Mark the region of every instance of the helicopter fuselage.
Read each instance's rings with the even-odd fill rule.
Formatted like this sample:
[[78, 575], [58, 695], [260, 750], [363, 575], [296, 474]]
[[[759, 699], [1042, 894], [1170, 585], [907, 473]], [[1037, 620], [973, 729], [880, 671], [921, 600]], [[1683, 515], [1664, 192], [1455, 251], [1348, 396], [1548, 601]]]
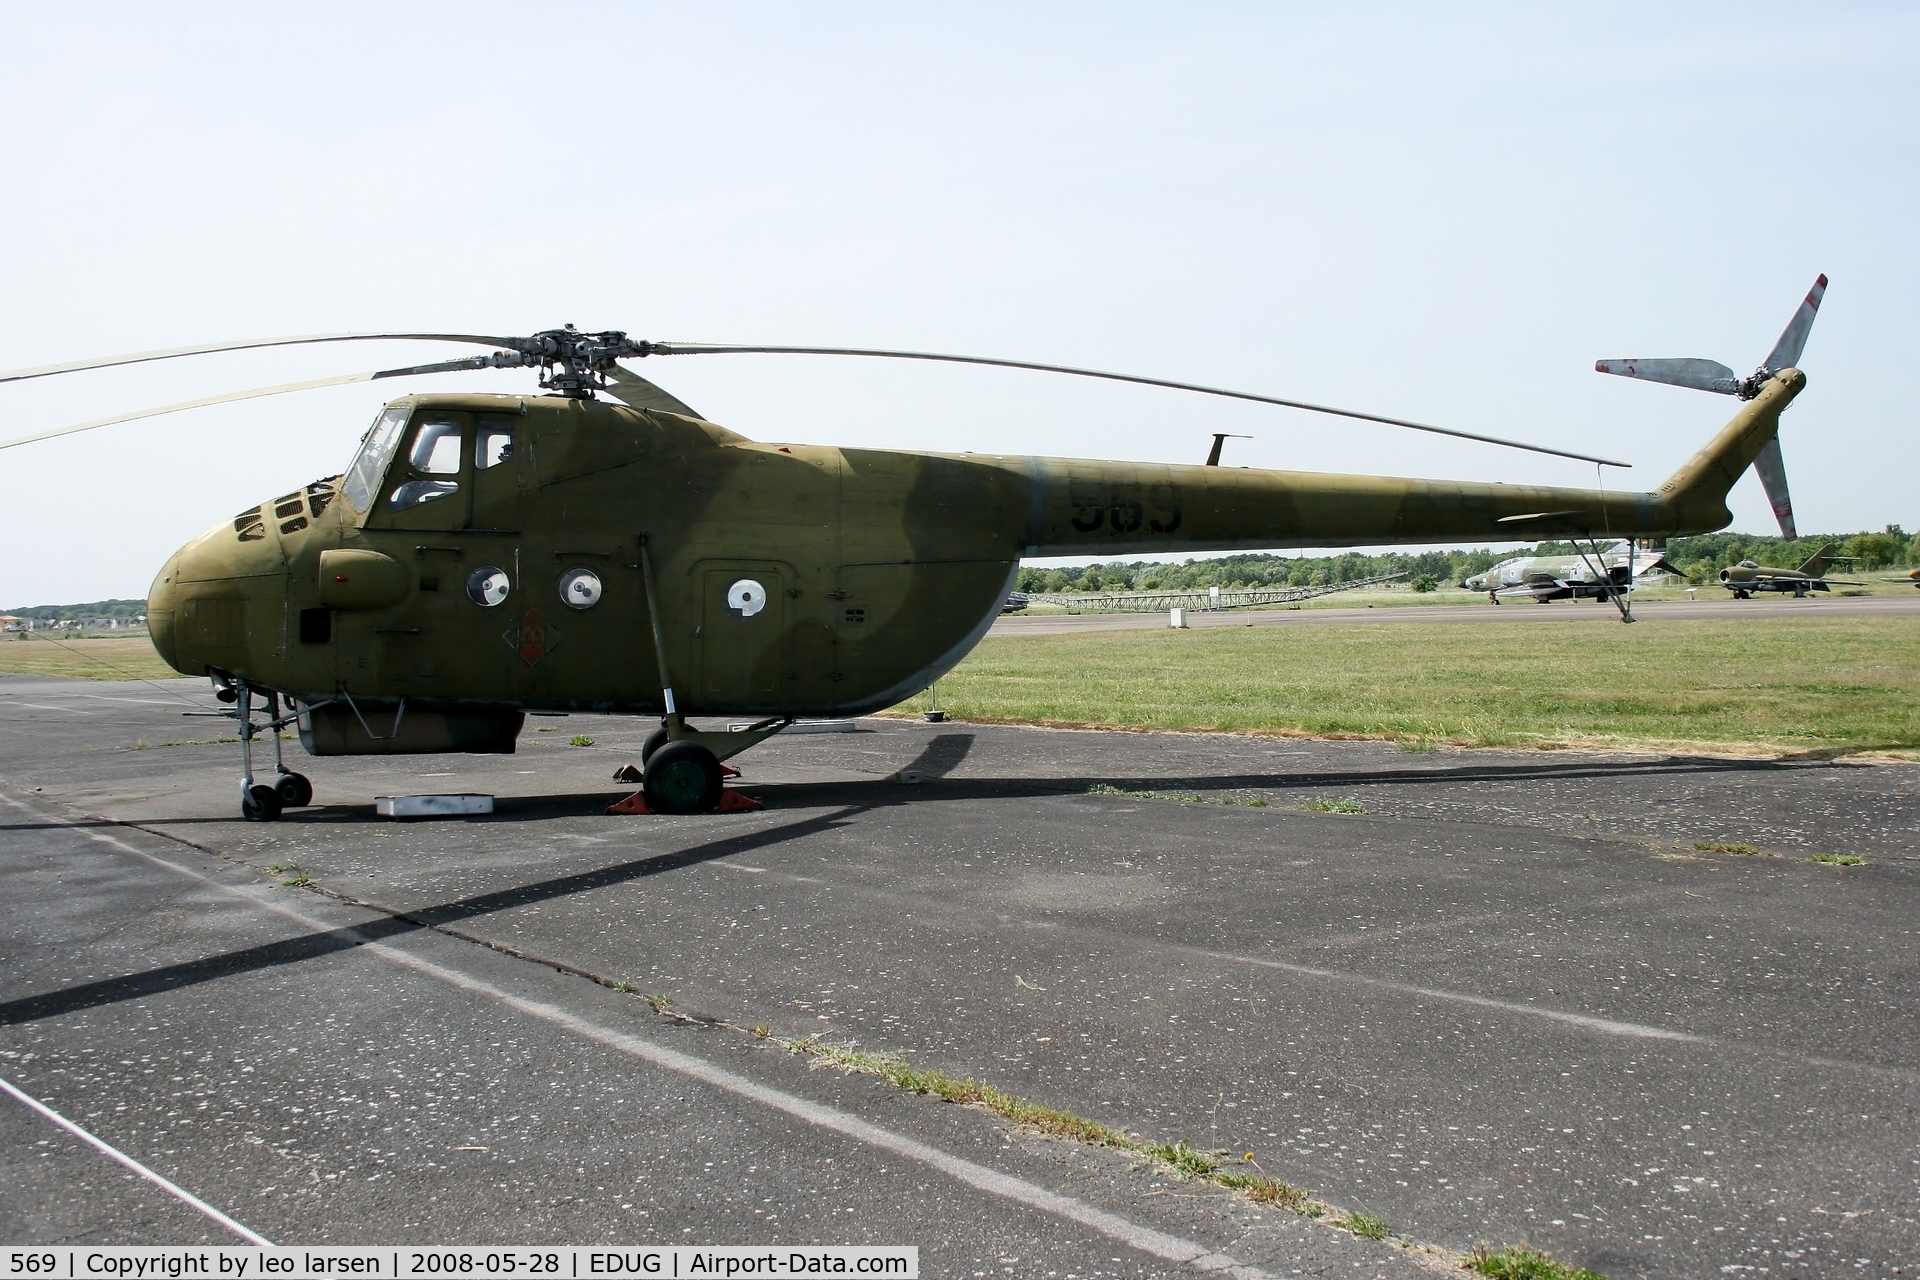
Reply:
[[758, 717], [849, 715], [885, 708], [921, 690], [960, 661], [992, 623], [1024, 555], [1108, 555], [1567, 536], [1665, 537], [1723, 527], [1726, 491], [1765, 443], [1805, 378], [1783, 371], [1658, 492], [1641, 493], [1176, 465], [761, 444], [696, 418], [579, 398], [441, 394], [401, 398], [385, 408], [348, 471], [246, 512], [179, 549], [159, 572], [147, 603], [154, 646], [177, 671], [223, 675], [327, 709], [300, 727], [315, 752], [509, 750], [525, 710], [663, 714], [669, 680], [683, 715]]

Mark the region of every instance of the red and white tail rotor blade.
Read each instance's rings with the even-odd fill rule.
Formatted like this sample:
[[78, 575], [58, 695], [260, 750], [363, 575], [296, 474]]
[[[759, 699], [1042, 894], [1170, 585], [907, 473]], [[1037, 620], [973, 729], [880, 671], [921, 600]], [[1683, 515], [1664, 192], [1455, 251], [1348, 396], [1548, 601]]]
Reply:
[[1770, 372], [1798, 366], [1813, 323], [1827, 287], [1828, 279], [1821, 273], [1792, 318], [1762, 367]]
[[1728, 367], [1716, 361], [1696, 358], [1603, 359], [1595, 362], [1596, 371], [1604, 373], [1725, 394], [1738, 394], [1742, 380]]

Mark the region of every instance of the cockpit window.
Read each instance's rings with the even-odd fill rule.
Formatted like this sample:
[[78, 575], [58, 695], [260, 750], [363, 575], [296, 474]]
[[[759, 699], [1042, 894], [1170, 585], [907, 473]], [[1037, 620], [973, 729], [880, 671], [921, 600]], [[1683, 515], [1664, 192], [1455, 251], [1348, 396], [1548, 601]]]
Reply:
[[460, 469], [461, 427], [457, 422], [430, 419], [423, 422], [416, 432], [408, 459], [415, 471], [427, 474], [456, 474]]
[[369, 510], [373, 496], [384, 473], [408, 416], [408, 408], [393, 406], [385, 409], [368, 431], [342, 485], [342, 495], [361, 513]]
[[475, 466], [477, 470], [489, 469], [510, 461], [513, 455], [513, 436], [511, 424], [505, 419], [489, 416], [482, 416], [477, 419], [475, 457]]
[[424, 480], [412, 480], [397, 486], [390, 498], [388, 504], [391, 509], [400, 510], [420, 505], [457, 492], [458, 484], [452, 481]]

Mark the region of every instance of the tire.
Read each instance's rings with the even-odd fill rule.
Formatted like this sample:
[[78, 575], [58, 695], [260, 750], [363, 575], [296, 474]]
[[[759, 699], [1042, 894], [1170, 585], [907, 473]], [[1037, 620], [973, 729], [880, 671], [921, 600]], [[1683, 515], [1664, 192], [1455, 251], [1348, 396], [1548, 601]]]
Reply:
[[1738, 590], [1733, 593], [1736, 600], [1745, 600], [1750, 598], [1750, 593], [1743, 590]]
[[649, 761], [656, 752], [670, 740], [666, 726], [660, 726], [650, 733], [645, 740], [641, 750], [641, 757], [643, 766]]
[[282, 814], [282, 804], [279, 795], [273, 788], [256, 784], [244, 793], [242, 799], [242, 814], [248, 821], [265, 822], [276, 821]]
[[280, 800], [283, 809], [304, 807], [311, 804], [313, 792], [312, 785], [309, 779], [297, 773], [288, 773], [280, 776], [273, 787]]
[[658, 749], [646, 765], [643, 780], [643, 793], [648, 807], [659, 814], [687, 814], [708, 812], [718, 805], [724, 781], [718, 760], [710, 750], [693, 742], [672, 742]]

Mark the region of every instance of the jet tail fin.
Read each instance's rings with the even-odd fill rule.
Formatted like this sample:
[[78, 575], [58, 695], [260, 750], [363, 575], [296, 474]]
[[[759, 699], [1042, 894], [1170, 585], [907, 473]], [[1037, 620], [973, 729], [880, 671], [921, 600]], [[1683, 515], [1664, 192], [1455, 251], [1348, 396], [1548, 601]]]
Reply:
[[1834, 545], [1828, 542], [1799, 566], [1797, 572], [1816, 578], [1823, 577], [1833, 560]]

